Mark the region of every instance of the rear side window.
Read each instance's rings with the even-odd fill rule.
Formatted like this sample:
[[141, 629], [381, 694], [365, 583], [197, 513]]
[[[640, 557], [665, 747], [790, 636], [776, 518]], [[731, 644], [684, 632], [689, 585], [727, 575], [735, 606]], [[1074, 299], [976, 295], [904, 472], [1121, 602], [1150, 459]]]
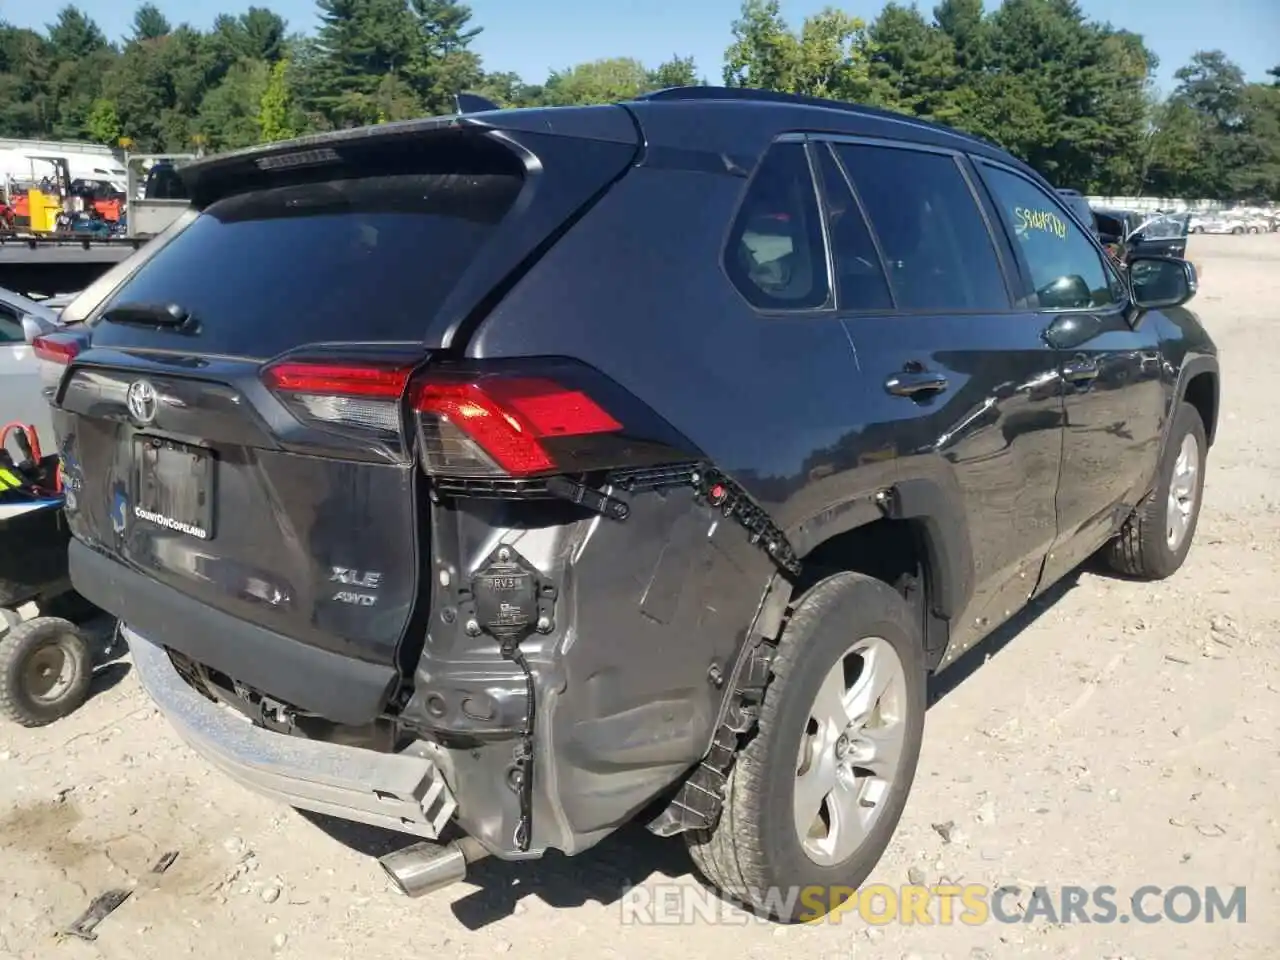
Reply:
[[518, 173], [394, 174], [319, 180], [253, 190], [215, 202], [139, 269], [106, 307], [124, 303], [178, 304], [196, 318], [200, 351], [266, 358], [310, 341], [419, 341], [457, 279], [478, 254], [516, 198], [523, 181]]
[[1000, 311], [1009, 309], [1010, 303], [994, 243], [973, 193], [952, 156], [916, 150], [837, 143], [835, 150], [865, 207], [885, 259], [897, 307], [902, 310], [971, 311]]
[[823, 307], [829, 299], [826, 258], [820, 217], [814, 185], [804, 145], [799, 143], [778, 143], [767, 151], [750, 183], [731, 230], [724, 265], [735, 286], [752, 305], [765, 310], [799, 310]]

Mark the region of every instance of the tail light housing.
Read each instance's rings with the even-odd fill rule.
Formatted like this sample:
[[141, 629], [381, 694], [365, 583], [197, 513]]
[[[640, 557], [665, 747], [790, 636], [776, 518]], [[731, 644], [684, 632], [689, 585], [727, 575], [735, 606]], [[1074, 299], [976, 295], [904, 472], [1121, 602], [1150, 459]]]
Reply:
[[527, 477], [562, 472], [576, 458], [572, 454], [595, 438], [621, 434], [624, 425], [583, 390], [544, 376], [480, 374], [469, 376], [432, 375], [415, 385], [411, 402], [418, 419], [422, 461], [427, 473], [453, 477]]
[[67, 367], [83, 349], [83, 342], [80, 337], [69, 333], [49, 333], [34, 337], [31, 341], [31, 345], [38, 362], [42, 388], [46, 395], [50, 395], [56, 390]]
[[320, 427], [369, 431], [388, 439], [400, 437], [402, 429], [401, 401], [413, 371], [413, 364], [392, 362], [284, 360], [267, 366], [262, 373], [263, 382], [304, 422]]
[[428, 363], [424, 369], [421, 355], [357, 358], [292, 355], [266, 365], [259, 374], [264, 384], [302, 424], [344, 437], [362, 447], [375, 446], [398, 457], [408, 454], [416, 439], [417, 457], [425, 473], [436, 478], [462, 480], [519, 480], [682, 462], [697, 454], [693, 446], [648, 407], [613, 381], [577, 361], [554, 359]]

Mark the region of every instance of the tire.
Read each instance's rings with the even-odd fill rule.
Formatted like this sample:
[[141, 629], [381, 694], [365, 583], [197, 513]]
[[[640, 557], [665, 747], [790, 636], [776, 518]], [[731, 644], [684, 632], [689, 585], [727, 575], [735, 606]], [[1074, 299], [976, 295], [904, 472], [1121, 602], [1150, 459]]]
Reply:
[[[74, 624], [57, 618], [38, 617], [15, 626], [0, 638], [0, 715], [24, 727], [44, 726], [71, 713], [87, 699], [93, 668], [89, 644]], [[59, 676], [47, 688], [43, 683], [55, 669]]]
[[1245, 232], [1243, 227], [1236, 226], [1238, 227], [1232, 228], [1231, 233], [1234, 235], [1239, 235]]
[[[1118, 537], [1107, 546], [1106, 559], [1111, 568], [1120, 574], [1144, 580], [1159, 580], [1170, 576], [1182, 566], [1193, 542], [1202, 501], [1206, 457], [1208, 450], [1205, 428], [1198, 411], [1188, 403], [1182, 401], [1177, 408], [1160, 465], [1156, 487], [1127, 520]], [[1184, 449], [1189, 442], [1195, 445], [1195, 475], [1181, 485], [1190, 496], [1186, 522], [1175, 542], [1171, 542], [1170, 518], [1175, 509], [1171, 502], [1170, 494]], [[1176, 497], [1182, 502], [1188, 502], [1182, 497]]]
[[[819, 919], [853, 893], [878, 863], [900, 819], [915, 773], [922, 739], [926, 701], [926, 675], [920, 626], [904, 598], [889, 585], [861, 574], [841, 572], [820, 581], [798, 602], [779, 642], [754, 736], [740, 749], [731, 768], [722, 813], [713, 829], [685, 834], [693, 861], [710, 884], [758, 913], [785, 922]], [[860, 659], [852, 653], [859, 643], [871, 645], [877, 676], [891, 676], [891, 695], [880, 701], [882, 713], [899, 735], [896, 763], [887, 761], [885, 779], [858, 779], [861, 799], [858, 809], [874, 809], [874, 820], [850, 853], [823, 863], [807, 852], [801, 840], [795, 806], [801, 767], [811, 777], [858, 760], [850, 751], [841, 762], [833, 726], [823, 724], [815, 736], [818, 691], [843, 659], [850, 666]], [[810, 796], [819, 804], [810, 828], [821, 826], [820, 809], [832, 810], [820, 790]], [[808, 759], [802, 764], [801, 743], [809, 747]]]

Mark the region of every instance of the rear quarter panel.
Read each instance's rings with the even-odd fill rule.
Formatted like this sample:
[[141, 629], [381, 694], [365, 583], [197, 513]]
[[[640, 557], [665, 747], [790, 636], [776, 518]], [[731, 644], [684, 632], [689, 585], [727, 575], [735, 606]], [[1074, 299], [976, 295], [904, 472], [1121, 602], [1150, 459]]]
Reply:
[[[834, 316], [788, 318], [759, 316], [743, 301], [720, 268], [723, 241], [746, 179], [692, 168], [633, 170], [517, 284], [476, 331], [467, 351], [476, 358], [567, 355], [590, 364], [652, 407], [767, 509], [777, 524], [789, 530], [849, 499], [854, 486], [869, 492], [895, 475], [897, 451], [883, 432], [864, 435], [859, 425], [881, 413], [870, 378], [861, 378], [846, 331]], [[706, 753], [727, 689], [706, 681], [711, 663], [731, 668], [775, 568], [761, 546], [751, 544], [741, 528], [676, 490], [665, 505], [639, 501], [626, 524], [605, 522], [579, 565], [574, 614], [578, 638], [564, 669], [581, 695], [558, 699], [554, 721], [558, 755], [575, 758], [559, 777], [580, 776], [581, 808], [569, 813], [576, 830], [590, 830], [590, 799], [616, 791], [640, 798], [646, 791], [616, 760], [624, 730], [627, 756], [652, 758], [651, 737], [664, 733], [662, 779]], [[661, 529], [641, 529], [647, 518], [661, 518]], [[668, 736], [673, 723], [682, 728], [681, 737]], [[650, 791], [665, 785], [651, 778]]]

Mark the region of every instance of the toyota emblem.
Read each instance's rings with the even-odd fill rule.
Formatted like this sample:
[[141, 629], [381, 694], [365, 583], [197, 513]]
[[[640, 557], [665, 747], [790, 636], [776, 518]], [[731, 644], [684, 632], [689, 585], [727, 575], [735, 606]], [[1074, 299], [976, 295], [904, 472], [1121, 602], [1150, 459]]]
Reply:
[[129, 385], [126, 395], [126, 404], [131, 417], [138, 423], [142, 425], [151, 423], [155, 418], [158, 404], [156, 390], [150, 382], [143, 380], [138, 380]]

